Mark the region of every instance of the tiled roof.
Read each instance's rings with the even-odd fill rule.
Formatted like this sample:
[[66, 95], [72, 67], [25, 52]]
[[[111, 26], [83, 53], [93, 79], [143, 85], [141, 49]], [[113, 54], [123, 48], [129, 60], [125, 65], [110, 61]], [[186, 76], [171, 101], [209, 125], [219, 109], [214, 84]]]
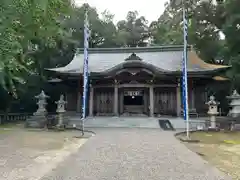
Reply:
[[[183, 51], [183, 46], [163, 46], [161, 47], [155, 47], [133, 48], [103, 48], [89, 49], [89, 71], [96, 73], [102, 73], [108, 70], [113, 68], [118, 65], [125, 62], [133, 55], [140, 61], [144, 63], [150, 64], [154, 66], [159, 69], [169, 72], [176, 72], [181, 71]], [[216, 70], [217, 69], [227, 68], [230, 66], [217, 65], [209, 64], [200, 59], [194, 51], [189, 50], [188, 55], [188, 72], [199, 72]], [[57, 72], [62, 73], [71, 73], [75, 74], [82, 73], [83, 69], [83, 62], [84, 58], [83, 51], [79, 50], [76, 54], [73, 59], [69, 64], [64, 67], [49, 69], [48, 70]]]

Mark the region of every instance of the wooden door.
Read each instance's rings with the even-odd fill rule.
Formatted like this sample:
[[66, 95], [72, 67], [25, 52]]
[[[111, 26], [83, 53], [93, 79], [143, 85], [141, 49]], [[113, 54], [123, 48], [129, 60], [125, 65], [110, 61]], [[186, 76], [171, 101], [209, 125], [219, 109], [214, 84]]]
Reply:
[[160, 88], [155, 88], [154, 93], [154, 112], [155, 114], [166, 115], [176, 115], [176, 88], [174, 87], [165, 87], [167, 88], [162, 87]]
[[97, 115], [113, 115], [114, 105], [114, 89], [112, 88], [97, 88], [95, 89], [94, 102], [94, 114]]

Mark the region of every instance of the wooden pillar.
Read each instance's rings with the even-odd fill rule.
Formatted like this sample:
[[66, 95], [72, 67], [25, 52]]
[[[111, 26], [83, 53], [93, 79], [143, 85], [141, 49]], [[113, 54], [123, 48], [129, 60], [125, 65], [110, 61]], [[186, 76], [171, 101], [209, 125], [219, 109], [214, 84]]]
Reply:
[[120, 113], [121, 115], [124, 111], [124, 102], [123, 104], [124, 100], [124, 95], [123, 91], [120, 91], [120, 103], [119, 101], [120, 107]]
[[177, 105], [176, 109], [176, 113], [178, 117], [181, 116], [181, 91], [180, 80], [178, 80], [176, 90], [176, 98], [177, 100], [176, 107]]
[[144, 111], [147, 115], [148, 113], [148, 96], [145, 88], [144, 90], [144, 95], [143, 93], [144, 101]]
[[90, 93], [89, 106], [89, 116], [93, 116], [93, 105], [94, 91], [94, 87], [93, 89], [92, 85], [90, 85]]
[[118, 108], [118, 88], [117, 81], [115, 81], [114, 90], [114, 113], [117, 117], [119, 115]]
[[191, 86], [192, 84], [191, 89], [191, 103], [192, 107], [190, 108], [195, 109], [195, 94], [194, 85], [194, 81], [192, 80]]
[[82, 97], [81, 92], [78, 92], [77, 95], [77, 112], [80, 113], [82, 112], [81, 106], [82, 102]]
[[150, 117], [154, 117], [154, 89], [152, 84], [149, 88], [149, 92], [150, 96], [149, 95], [150, 100], [150, 104], [149, 108], [150, 112]]

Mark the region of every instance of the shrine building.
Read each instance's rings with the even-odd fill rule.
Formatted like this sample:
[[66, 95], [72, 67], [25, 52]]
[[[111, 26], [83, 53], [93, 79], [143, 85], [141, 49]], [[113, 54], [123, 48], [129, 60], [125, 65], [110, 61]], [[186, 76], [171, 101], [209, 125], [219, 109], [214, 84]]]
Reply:
[[[181, 116], [182, 108], [182, 90], [181, 86], [182, 68], [183, 46], [162, 46], [158, 47], [146, 47], [124, 48], [89, 48], [89, 79], [88, 102], [88, 116], [110, 116], [133, 115], [144, 115], [152, 117], [162, 115]], [[188, 47], [188, 87], [189, 111], [198, 114], [206, 114], [206, 105], [207, 99], [206, 86], [220, 80], [225, 80], [219, 75], [226, 71], [230, 66], [209, 64], [200, 59], [194, 50]], [[66, 110], [72, 112], [81, 112], [83, 85], [83, 64], [84, 58], [83, 49], [79, 49], [70, 63], [66, 66], [47, 70], [51, 72], [53, 76], [61, 80], [62, 84], [66, 86], [63, 93], [65, 94], [67, 102]]]

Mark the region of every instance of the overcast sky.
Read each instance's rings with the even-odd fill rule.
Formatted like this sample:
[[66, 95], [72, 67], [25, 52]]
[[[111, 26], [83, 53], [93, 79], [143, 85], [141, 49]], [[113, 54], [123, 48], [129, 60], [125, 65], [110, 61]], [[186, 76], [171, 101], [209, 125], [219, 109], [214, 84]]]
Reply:
[[137, 10], [140, 16], [145, 16], [148, 21], [150, 22], [154, 20], [157, 20], [164, 10], [164, 4], [169, 0], [146, 0], [148, 1], [140, 0], [75, 0], [76, 4], [79, 5], [86, 3], [90, 4], [90, 6], [96, 7], [99, 13], [100, 13], [107, 9], [108, 10], [113, 14], [115, 15], [114, 19], [114, 23], [120, 20], [125, 19], [126, 16], [128, 11], [133, 11]]

